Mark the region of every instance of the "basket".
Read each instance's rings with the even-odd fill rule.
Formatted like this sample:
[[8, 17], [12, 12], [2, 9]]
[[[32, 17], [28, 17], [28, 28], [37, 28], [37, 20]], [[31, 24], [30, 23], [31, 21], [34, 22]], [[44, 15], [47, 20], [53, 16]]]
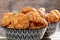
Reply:
[[59, 22], [55, 23], [49, 24], [48, 25], [47, 29], [44, 35], [44, 37], [47, 37], [53, 35], [55, 33], [59, 26]]
[[4, 28], [6, 33], [7, 40], [39, 40], [43, 38], [41, 37], [43, 37], [45, 32], [47, 28], [46, 26], [46, 28], [33, 30], [28, 29], [26, 30], [20, 30], [14, 29]]

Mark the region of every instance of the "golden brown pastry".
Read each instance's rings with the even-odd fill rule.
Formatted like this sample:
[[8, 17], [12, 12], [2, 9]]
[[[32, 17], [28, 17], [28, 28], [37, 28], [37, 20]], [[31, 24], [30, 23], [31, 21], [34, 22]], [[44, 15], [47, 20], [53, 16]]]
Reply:
[[26, 7], [22, 9], [19, 13], [25, 13], [25, 14], [30, 11], [38, 11], [34, 8], [30, 7]]
[[48, 24], [46, 20], [42, 18], [38, 18], [40, 19], [35, 22], [31, 22], [30, 25], [29, 29], [36, 29], [45, 28], [47, 25]]
[[33, 22], [35, 22], [38, 18], [39, 20], [40, 16], [38, 12], [36, 11], [31, 11], [25, 14], [27, 15], [29, 20]]
[[22, 14], [15, 14], [14, 16], [11, 24], [13, 25], [15, 29], [27, 29], [29, 26], [29, 21], [26, 15], [21, 13]]
[[47, 23], [52, 23], [59, 22], [60, 18], [60, 16], [59, 11], [55, 9], [51, 11], [50, 12], [50, 13], [45, 14], [45, 8], [40, 8], [36, 10], [35, 8], [30, 7], [26, 7], [24, 8], [17, 13], [14, 14], [14, 13], [9, 12], [4, 14], [1, 19], [1, 24], [3, 27], [15, 29], [37, 29], [44, 28], [49, 24]]
[[9, 12], [4, 14], [3, 13], [1, 20], [1, 24], [2, 26], [6, 26], [10, 24], [11, 22], [11, 18], [12, 18], [14, 14]]
[[49, 12], [56, 15], [59, 17], [59, 22], [60, 20], [60, 12], [57, 10], [55, 9]]
[[45, 13], [45, 8], [40, 8], [36, 11], [38, 11], [41, 17], [44, 17]]
[[47, 23], [51, 23], [58, 22], [59, 21], [59, 17], [56, 15], [51, 13], [47, 13], [46, 15], [45, 13], [45, 19], [49, 22]]
[[48, 23], [47, 22], [44, 18], [40, 18], [35, 22], [38, 23], [39, 23], [40, 27], [41, 28], [45, 28], [46, 27]]

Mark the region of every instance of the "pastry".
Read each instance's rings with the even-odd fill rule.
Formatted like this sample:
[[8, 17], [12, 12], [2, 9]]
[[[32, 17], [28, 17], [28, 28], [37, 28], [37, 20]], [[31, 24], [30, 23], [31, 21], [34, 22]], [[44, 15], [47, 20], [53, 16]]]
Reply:
[[14, 27], [16, 29], [27, 29], [29, 26], [29, 21], [26, 15], [21, 13], [22, 14], [15, 14], [11, 23]]
[[11, 22], [12, 19], [10, 18], [12, 18], [14, 14], [9, 12], [7, 14], [6, 12], [3, 16], [2, 14], [1, 23], [1, 25], [4, 26], [8, 26]]
[[30, 7], [26, 7], [22, 9], [22, 11], [21, 9], [19, 13], [24, 13], [25, 14], [30, 11], [38, 11], [34, 8]]

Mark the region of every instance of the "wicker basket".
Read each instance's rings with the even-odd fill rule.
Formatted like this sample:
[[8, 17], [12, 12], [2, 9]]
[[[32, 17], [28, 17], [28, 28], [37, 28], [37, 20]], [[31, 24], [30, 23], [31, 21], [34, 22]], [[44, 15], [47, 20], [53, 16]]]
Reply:
[[30, 30], [26, 29], [28, 30], [20, 30], [12, 29], [4, 28], [6, 32], [6, 34], [7, 40], [39, 40], [43, 38], [41, 37], [43, 37], [45, 32], [47, 28], [47, 27], [43, 29]]
[[59, 26], [59, 22], [57, 23], [48, 24], [47, 30], [46, 31], [44, 35], [44, 37], [46, 37], [50, 36], [55, 33]]

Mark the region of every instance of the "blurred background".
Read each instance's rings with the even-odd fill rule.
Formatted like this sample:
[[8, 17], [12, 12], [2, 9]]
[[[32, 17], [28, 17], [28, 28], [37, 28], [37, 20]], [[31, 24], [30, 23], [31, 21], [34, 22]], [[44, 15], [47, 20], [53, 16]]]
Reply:
[[[24, 7], [29, 6], [37, 8], [43, 7], [46, 8], [46, 12], [48, 12], [53, 9], [58, 9], [60, 12], [60, 0], [0, 0], [0, 18], [1, 16], [4, 12], [8, 12], [17, 11]], [[0, 36], [5, 36], [5, 33], [4, 29], [0, 27]]]

